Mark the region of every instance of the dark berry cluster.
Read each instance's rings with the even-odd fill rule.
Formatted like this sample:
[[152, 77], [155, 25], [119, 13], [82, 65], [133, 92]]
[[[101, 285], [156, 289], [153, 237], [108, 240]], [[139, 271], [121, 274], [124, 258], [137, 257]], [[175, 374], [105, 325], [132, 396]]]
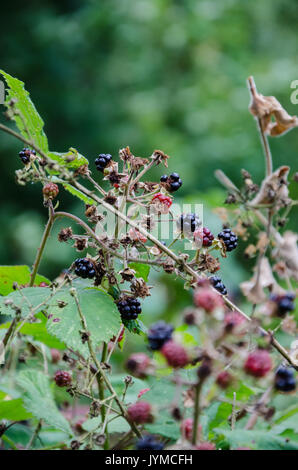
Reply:
[[283, 317], [289, 312], [294, 310], [295, 306], [294, 302], [295, 296], [294, 294], [289, 292], [284, 295], [279, 295], [273, 294], [270, 299], [277, 304], [277, 315], [281, 317]]
[[178, 190], [182, 185], [182, 181], [179, 175], [180, 174], [173, 172], [175, 173], [171, 173], [168, 177], [167, 175], [163, 175], [160, 179], [160, 182], [166, 184], [166, 189], [170, 192], [174, 192]]
[[66, 387], [71, 385], [72, 379], [70, 373], [66, 371], [59, 370], [55, 372], [54, 379], [57, 386], [62, 387]]
[[112, 158], [113, 157], [109, 154], [99, 154], [99, 155], [95, 160], [95, 164], [98, 171], [103, 171], [111, 160]]
[[28, 164], [30, 161], [30, 157], [32, 154], [35, 155], [37, 155], [36, 154], [35, 150], [28, 148], [23, 148], [22, 151], [19, 152], [19, 155], [21, 159], [24, 164]]
[[148, 337], [149, 345], [152, 350], [160, 350], [167, 341], [171, 340], [173, 331], [173, 326], [164, 322], [165, 321], [160, 321], [152, 325], [148, 332]]
[[84, 278], [94, 278], [94, 277], [96, 273], [94, 268], [94, 264], [87, 258], [79, 258], [74, 261], [75, 266], [75, 274], [80, 277]]
[[204, 227], [203, 230], [203, 246], [207, 246], [207, 247], [211, 246], [214, 239], [214, 236], [208, 228]]
[[209, 278], [213, 286], [220, 294], [225, 295], [227, 294], [227, 290], [221, 279], [217, 276], [213, 276]]
[[147, 435], [142, 438], [138, 440], [136, 446], [136, 450], [163, 450], [164, 446], [161, 442], [157, 441], [154, 436], [151, 435]]
[[192, 235], [201, 224], [201, 222], [198, 216], [194, 213], [189, 213], [187, 214], [181, 214], [177, 222], [177, 227], [184, 235], [188, 236]]
[[277, 370], [275, 374], [275, 389], [282, 392], [290, 392], [295, 390], [296, 388], [296, 383], [294, 375], [294, 371], [288, 367], [280, 366]]
[[236, 234], [230, 229], [226, 228], [227, 229], [223, 229], [218, 235], [218, 238], [222, 240], [225, 246], [227, 251], [231, 251], [235, 249], [237, 247], [238, 243], [238, 238]]
[[127, 297], [127, 298], [118, 302], [117, 306], [123, 320], [135, 320], [142, 311], [140, 302], [138, 299], [131, 297]]

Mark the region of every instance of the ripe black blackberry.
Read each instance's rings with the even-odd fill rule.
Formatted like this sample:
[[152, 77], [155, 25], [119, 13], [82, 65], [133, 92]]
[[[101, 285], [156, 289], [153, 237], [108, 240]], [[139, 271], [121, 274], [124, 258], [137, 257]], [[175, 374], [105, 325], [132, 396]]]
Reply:
[[141, 304], [139, 300], [135, 298], [131, 297], [128, 297], [123, 300], [119, 301], [117, 304], [118, 309], [121, 315], [122, 320], [135, 320], [142, 311]]
[[136, 446], [136, 450], [163, 450], [164, 446], [161, 442], [157, 441], [154, 436], [151, 435], [147, 435], [142, 438], [138, 440]]
[[23, 148], [22, 151], [19, 152], [19, 156], [24, 164], [28, 164], [30, 161], [30, 156], [32, 155], [36, 155], [36, 154], [35, 150], [28, 148]]
[[79, 258], [74, 261], [75, 266], [75, 274], [80, 277], [84, 278], [94, 278], [95, 274], [96, 274], [95, 270], [94, 265], [88, 258]]
[[289, 312], [294, 310], [295, 306], [294, 302], [295, 296], [293, 293], [289, 292], [284, 295], [277, 295], [273, 294], [270, 299], [276, 303], [277, 307], [277, 315], [281, 317], [283, 317]]
[[201, 224], [201, 222], [198, 216], [194, 213], [190, 213], [186, 214], [181, 214], [177, 222], [177, 227], [183, 234], [187, 236], [191, 236], [197, 229]]
[[295, 390], [296, 388], [296, 383], [294, 375], [294, 371], [288, 367], [280, 366], [277, 370], [275, 374], [275, 388], [277, 391], [286, 392], [290, 392]]
[[160, 321], [152, 325], [148, 332], [148, 337], [149, 345], [152, 350], [160, 350], [167, 341], [171, 340], [173, 331], [173, 326], [163, 321]]
[[171, 173], [168, 177], [167, 175], [163, 175], [160, 179], [160, 182], [165, 184], [166, 189], [170, 192], [174, 192], [178, 190], [182, 185], [182, 181], [179, 175], [180, 174], [173, 172], [175, 173]]
[[237, 247], [238, 243], [238, 238], [236, 234], [230, 229], [226, 228], [227, 229], [223, 229], [218, 235], [218, 238], [222, 240], [225, 246], [227, 251], [231, 251], [235, 249]]
[[221, 279], [217, 276], [213, 276], [209, 278], [213, 286], [217, 291], [223, 295], [225, 295], [227, 294], [227, 290]]
[[95, 159], [95, 164], [98, 171], [102, 171], [103, 172], [105, 167], [107, 166], [110, 161], [111, 161], [112, 157], [110, 154], [99, 154], [98, 158]]

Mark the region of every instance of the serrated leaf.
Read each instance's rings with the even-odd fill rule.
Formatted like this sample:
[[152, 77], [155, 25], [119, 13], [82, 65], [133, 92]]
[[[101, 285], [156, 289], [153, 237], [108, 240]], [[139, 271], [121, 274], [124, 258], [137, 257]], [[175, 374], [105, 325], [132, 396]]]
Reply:
[[61, 153], [57, 152], [53, 152], [51, 151], [47, 153], [48, 157], [57, 162], [59, 165], [64, 166], [70, 169], [76, 169], [84, 165], [88, 165], [88, 160], [75, 149], [74, 148], [70, 148], [68, 152]]
[[62, 185], [66, 190], [87, 204], [90, 205], [94, 204], [94, 200], [88, 197], [80, 191], [75, 188], [69, 184], [67, 183], [66, 183]]
[[[95, 347], [101, 344], [102, 341], [108, 342], [112, 337], [118, 333], [121, 324], [119, 312], [112, 298], [104, 292], [97, 289], [87, 289], [77, 289], [80, 306], [83, 314], [86, 320], [87, 326], [91, 341]], [[80, 318], [74, 298], [67, 291], [60, 291], [54, 298], [48, 310], [51, 316], [47, 323], [48, 332], [52, 334], [62, 341], [69, 347], [80, 353], [85, 357], [89, 356], [88, 345], [82, 343], [80, 332], [82, 330], [82, 326]], [[57, 304], [58, 300], [66, 303], [65, 308], [60, 308]]]
[[25, 90], [23, 82], [12, 76], [0, 69], [0, 72], [5, 79], [9, 90], [6, 98], [5, 105], [9, 108], [8, 102], [12, 99], [16, 100], [15, 108], [22, 114], [13, 114], [13, 119], [15, 122], [22, 135], [29, 140], [33, 140], [38, 147], [46, 153], [48, 150], [48, 143], [47, 138], [43, 130], [44, 123], [30, 98], [30, 94]]
[[160, 412], [155, 422], [151, 424], [146, 424], [145, 429], [149, 432], [153, 434], [158, 434], [160, 435], [176, 441], [180, 436], [180, 430], [178, 422], [170, 418], [170, 416], [164, 412]]
[[23, 401], [21, 398], [17, 398], [19, 399], [5, 400], [0, 401], [0, 420], [4, 419], [12, 421], [19, 421], [26, 420], [32, 418], [32, 414], [25, 409], [23, 405]]
[[108, 428], [109, 434], [116, 433], [122, 433], [126, 432], [130, 430], [130, 426], [126, 420], [122, 417], [121, 416], [114, 419], [108, 424]]
[[23, 316], [27, 315], [31, 309], [34, 309], [40, 305], [40, 309], [42, 309], [46, 306], [49, 299], [52, 291], [48, 288], [44, 287], [28, 287], [11, 293], [5, 297], [0, 297], [0, 314], [4, 315], [11, 316], [15, 314], [15, 310], [9, 305], [5, 305], [8, 301], [12, 301], [14, 305], [21, 309]]
[[150, 271], [150, 267], [148, 264], [138, 263], [129, 263], [129, 268], [133, 269], [136, 273], [136, 277], [139, 278], [143, 278], [144, 281], [147, 282]]
[[[30, 280], [30, 268], [25, 265], [20, 265], [16, 266], [0, 266], [0, 295], [5, 296], [12, 292], [13, 292], [13, 283], [15, 282], [19, 285], [24, 285], [29, 284]], [[50, 284], [49, 280], [43, 276], [37, 274], [35, 281], [37, 285], [42, 282], [46, 282], [46, 283]]]
[[269, 431], [245, 430], [238, 429], [233, 431], [217, 428], [213, 430], [219, 435], [224, 435], [228, 441], [231, 448], [235, 449], [235, 448], [243, 446], [250, 447], [254, 449], [265, 450], [298, 450], [298, 442], [290, 441], [283, 437], [277, 436], [273, 433]]
[[69, 423], [59, 411], [56, 405], [52, 394], [48, 377], [42, 372], [34, 370], [27, 370], [20, 373], [17, 380], [18, 385], [24, 390], [23, 399], [25, 408], [34, 415], [37, 419], [41, 419], [50, 425], [65, 432], [69, 435], [73, 435]]

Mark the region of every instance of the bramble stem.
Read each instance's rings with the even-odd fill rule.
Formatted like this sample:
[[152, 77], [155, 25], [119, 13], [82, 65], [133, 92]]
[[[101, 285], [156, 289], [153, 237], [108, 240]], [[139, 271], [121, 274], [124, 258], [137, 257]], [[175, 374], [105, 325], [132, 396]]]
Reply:
[[42, 238], [41, 243], [37, 251], [36, 257], [34, 263], [29, 286], [31, 287], [33, 286], [42, 257], [43, 253], [47, 240], [49, 236], [54, 222], [54, 218], [52, 214], [51, 208], [49, 208], [49, 216], [48, 221], [45, 227]]
[[199, 380], [195, 387], [195, 398], [194, 403], [195, 401], [194, 412], [193, 428], [192, 443], [194, 445], [196, 445], [197, 441], [200, 412], [200, 398], [203, 381], [204, 380]]

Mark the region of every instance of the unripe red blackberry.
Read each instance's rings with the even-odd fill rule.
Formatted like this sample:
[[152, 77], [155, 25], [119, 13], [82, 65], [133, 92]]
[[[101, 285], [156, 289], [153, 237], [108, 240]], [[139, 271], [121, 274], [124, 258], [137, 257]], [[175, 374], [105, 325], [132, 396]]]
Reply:
[[62, 387], [67, 387], [71, 385], [72, 379], [70, 373], [66, 371], [59, 370], [55, 373], [54, 378], [55, 382], [57, 386]]
[[225, 315], [224, 320], [225, 328], [227, 333], [240, 334], [244, 333], [246, 328], [245, 329], [246, 320], [241, 314], [236, 311], [230, 311]]
[[230, 386], [233, 379], [231, 375], [228, 371], [223, 371], [219, 373], [216, 378], [216, 384], [223, 389], [225, 389], [229, 387]]
[[46, 184], [45, 184], [43, 188], [43, 194], [46, 200], [47, 199], [52, 199], [56, 198], [59, 192], [59, 188], [58, 187], [55, 183], [50, 182]]
[[206, 451], [216, 450], [216, 448], [215, 444], [207, 441], [205, 442], [203, 442], [196, 446], [195, 447], [196, 450], [208, 450]]
[[148, 242], [147, 241], [147, 237], [144, 235], [138, 230], [134, 228], [130, 228], [129, 233], [130, 238], [134, 241], [138, 241], [144, 243]]
[[263, 377], [271, 370], [272, 366], [272, 361], [269, 352], [266, 350], [261, 349], [257, 349], [248, 355], [244, 367], [245, 371], [249, 374], [253, 376], [258, 378]]
[[151, 204], [154, 205], [155, 208], [158, 213], [167, 214], [172, 204], [172, 199], [168, 196], [166, 196], [161, 193], [157, 193], [152, 199]]
[[166, 359], [168, 363], [171, 367], [178, 368], [179, 368], [183, 367], [189, 363], [189, 359], [186, 351], [183, 346], [179, 345], [181, 344], [176, 343], [172, 340], [166, 342], [163, 346], [161, 350], [161, 352]]
[[129, 356], [129, 357], [126, 363], [126, 368], [136, 377], [141, 378], [145, 378], [147, 369], [149, 367], [150, 363], [150, 359], [145, 353], [139, 352], [141, 353], [135, 353]]
[[153, 421], [152, 410], [151, 404], [145, 401], [139, 401], [134, 404], [130, 405], [127, 410], [127, 412], [129, 419], [137, 424], [141, 424], [148, 423]]
[[[183, 438], [191, 442], [193, 433], [193, 418], [187, 418], [183, 420], [180, 427], [181, 433]], [[202, 427], [199, 423], [197, 433], [197, 438], [199, 439], [201, 431], [202, 431]]]
[[203, 241], [202, 245], [207, 247], [211, 246], [214, 239], [214, 235], [211, 232], [207, 227], [204, 227], [203, 230]]
[[202, 308], [208, 313], [212, 312], [217, 308], [223, 307], [224, 303], [222, 297], [210, 287], [200, 287], [195, 290], [194, 295], [194, 303], [197, 307]]
[[61, 359], [61, 354], [59, 350], [53, 348], [53, 350], [52, 348], [50, 352], [51, 354], [51, 359], [53, 364], [57, 364]]

